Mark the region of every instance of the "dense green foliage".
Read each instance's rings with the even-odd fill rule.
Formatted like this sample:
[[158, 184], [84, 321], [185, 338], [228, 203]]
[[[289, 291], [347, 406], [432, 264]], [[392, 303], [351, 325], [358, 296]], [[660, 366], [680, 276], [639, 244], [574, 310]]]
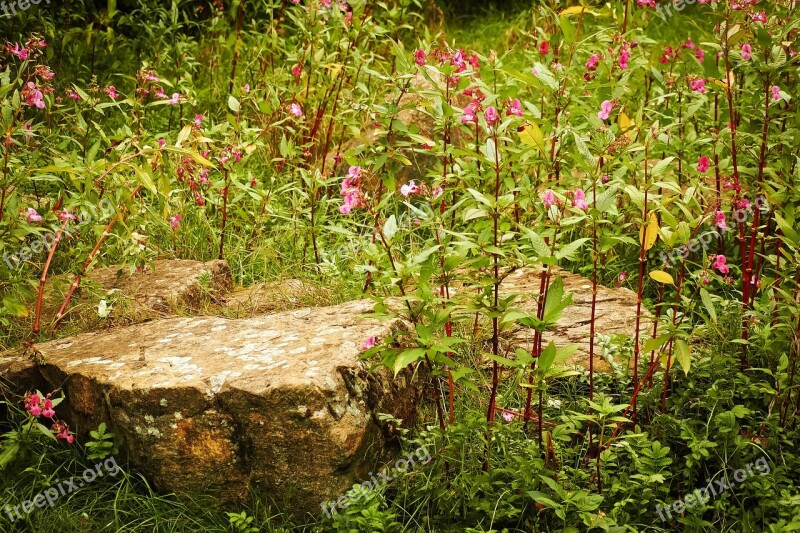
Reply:
[[[69, 284], [61, 288], [63, 315], [42, 316], [36, 304], [41, 275], [83, 274], [90, 265], [125, 263], [136, 269], [159, 257], [228, 260], [242, 285], [291, 273], [335, 288], [336, 300], [372, 296], [379, 316], [402, 317], [412, 326], [392, 339], [364, 339], [364, 357], [397, 371], [412, 365], [428, 370], [430, 393], [417, 427], [403, 438], [406, 449], [430, 449], [433, 459], [334, 514], [306, 524], [298, 517], [273, 516], [268, 501], [226, 514], [201, 501], [156, 495], [135, 473], [104, 479], [13, 525], [0, 513], [0, 527], [47, 531], [253, 531], [257, 530], [420, 531], [797, 531], [800, 527], [797, 447], [800, 257], [798, 166], [798, 17], [794, 2], [665, 4], [544, 5], [506, 11], [438, 7], [409, 0], [376, 2], [270, 1], [195, 3], [141, 1], [99, 10], [73, 5], [34, 6], [0, 26], [7, 45], [0, 55], [0, 126], [4, 147], [0, 180], [0, 345], [10, 347], [71, 333]], [[104, 428], [76, 450], [44, 426], [9, 393], [7, 432], [0, 453], [2, 501], [16, 504], [114, 451]], [[631, 335], [599, 338], [592, 357], [616, 363], [611, 374], [561, 368], [575, 348], [550, 343], [549, 332], [572, 305], [554, 266], [583, 274], [595, 283], [633, 288], [642, 303]], [[523, 267], [543, 267], [536, 310], [525, 310], [503, 284], [509, 274]], [[695, 506], [689, 496], [708, 485], [722, 492]], [[520, 327], [534, 340], [523, 349], [510, 341]]]

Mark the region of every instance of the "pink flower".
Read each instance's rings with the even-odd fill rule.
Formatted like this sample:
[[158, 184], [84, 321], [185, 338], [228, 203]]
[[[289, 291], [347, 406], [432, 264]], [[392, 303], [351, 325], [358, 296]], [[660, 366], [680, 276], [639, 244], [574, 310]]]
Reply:
[[444, 191], [443, 190], [442, 186], [438, 185], [440, 186], [435, 186], [431, 192], [431, 197], [432, 199], [436, 199], [442, 195]]
[[40, 416], [42, 411], [40, 404], [41, 398], [37, 393], [33, 393], [29, 395], [26, 395], [25, 402], [25, 408], [31, 415], [36, 416]]
[[50, 429], [56, 434], [56, 438], [64, 440], [71, 444], [74, 442], [74, 436], [70, 434], [69, 430], [69, 426], [60, 422], [56, 421]]
[[28, 408], [28, 412], [35, 417], [41, 416], [42, 412], [42, 410], [41, 406], [37, 405], [32, 405]]
[[168, 219], [171, 224], [173, 228], [173, 231], [177, 229], [183, 217], [179, 214], [177, 214], [173, 216], [168, 218]]
[[194, 123], [197, 128], [201, 128], [202, 120], [203, 122], [204, 118], [203, 114], [196, 114], [194, 119]]
[[290, 113], [296, 117], [299, 117], [303, 116], [303, 112], [302, 108], [299, 104], [295, 103], [292, 103], [290, 107]]
[[415, 60], [416, 64], [420, 66], [424, 66], [426, 63], [426, 52], [420, 49], [415, 52]]
[[179, 104], [180, 100], [180, 94], [178, 93], [173, 93], [171, 98], [168, 102], [168, 105], [172, 105]]
[[361, 351], [366, 351], [376, 346], [377, 345], [376, 338], [375, 336], [369, 336], [363, 343], [361, 347]]
[[645, 6], [655, 8], [656, 6], [654, 0], [637, 0], [637, 5], [643, 7]]
[[362, 171], [360, 166], [351, 166], [345, 178], [342, 183], [340, 192], [343, 197], [343, 205], [339, 207], [340, 214], [349, 214], [351, 210], [362, 206], [364, 198], [360, 186], [360, 176]]
[[407, 197], [411, 195], [417, 194], [420, 192], [420, 188], [414, 183], [416, 182], [412, 180], [406, 184], [402, 185], [400, 191], [402, 196]]
[[168, 97], [167, 96], [162, 87], [158, 86], [156, 91], [155, 98], [161, 99], [165, 99]]
[[618, 280], [620, 283], [624, 282], [627, 278], [627, 274], [625, 271], [621, 271], [618, 276]]
[[630, 58], [630, 54], [627, 43], [620, 48], [620, 53], [618, 59], [618, 63], [621, 70], [627, 70]]
[[475, 113], [475, 104], [468, 104], [464, 109], [464, 114], [461, 118], [461, 122], [464, 124], [473, 123], [477, 123], [477, 117]]
[[698, 159], [697, 170], [700, 172], [704, 173], [708, 171], [709, 169], [710, 161], [708, 157], [706, 156], [702, 156]]
[[730, 270], [726, 263], [727, 261], [724, 255], [715, 256], [711, 266], [712, 268], [717, 270], [722, 274], [727, 275]]
[[503, 420], [508, 423], [512, 422], [514, 419], [514, 414], [510, 412], [506, 411], [503, 411], [502, 416]]
[[749, 210], [750, 208], [750, 201], [745, 198], [744, 198], [737, 201], [736, 204], [737, 209], [742, 210]]
[[77, 220], [77, 217], [73, 214], [69, 213], [65, 208], [58, 216], [58, 219], [63, 222], [63, 221], [68, 219], [73, 221]]
[[723, 230], [727, 230], [728, 228], [725, 218], [725, 213], [719, 210], [715, 211], [715, 223], [717, 227]]
[[15, 43], [13, 48], [9, 48], [7, 51], [21, 60], [27, 60], [29, 57], [29, 50], [23, 47], [19, 43]]
[[599, 63], [599, 55], [597, 54], [592, 54], [589, 59], [586, 63], [586, 65], [585, 65], [588, 70], [593, 71], [598, 67]]
[[743, 44], [741, 47], [741, 58], [745, 60], [747, 60], [751, 59], [751, 51], [752, 49], [750, 44]]
[[159, 138], [158, 140], [158, 144], [160, 148], [162, 148], [166, 145], [166, 141], [162, 138]]
[[75, 91], [73, 90], [69, 92], [68, 97], [69, 98], [75, 100], [81, 100], [81, 96]]
[[30, 207], [27, 210], [27, 215], [26, 220], [29, 222], [41, 222], [42, 220], [42, 216], [38, 214], [36, 210], [34, 208]]
[[779, 86], [775, 85], [774, 84], [771, 88], [771, 95], [773, 100], [779, 100], [781, 99], [780, 88]]
[[598, 119], [605, 120], [609, 118], [610, 114], [614, 107], [614, 102], [606, 100], [601, 103], [601, 111], [597, 113]]
[[548, 209], [557, 203], [554, 193], [550, 190], [546, 190], [541, 194], [541, 198], [546, 209]]
[[704, 50], [698, 47], [695, 52], [695, 56], [698, 61], [702, 63], [704, 59]]
[[250, 88], [249, 84], [245, 84], [242, 88], [242, 91], [247, 94], [249, 94], [251, 89]]
[[499, 115], [496, 109], [492, 106], [488, 106], [484, 113], [486, 121], [489, 126], [495, 126], [499, 120]]
[[753, 22], [757, 22], [766, 23], [767, 21], [765, 11], [761, 11], [760, 13], [755, 14], [751, 16]]
[[549, 50], [550, 43], [547, 41], [542, 41], [539, 46], [539, 50], [538, 50], [540, 55], [544, 55], [548, 54]]
[[506, 115], [510, 116], [511, 115], [522, 116], [523, 114], [521, 107], [521, 103], [519, 99], [515, 98], [511, 103], [509, 107], [506, 111]]
[[585, 199], [585, 194], [584, 190], [580, 189], [576, 189], [574, 192], [574, 198], [572, 202], [572, 206], [580, 209], [584, 210], [588, 209], [588, 205]]
[[703, 94], [707, 92], [707, 89], [705, 87], [705, 82], [702, 78], [692, 79], [689, 83], [690, 87], [693, 91]]
[[293, 76], [294, 77], [299, 80], [299, 77], [300, 79], [302, 73], [302, 69], [301, 65], [297, 64], [298, 65], [294, 65], [291, 71], [291, 72]]
[[45, 109], [45, 104], [42, 93], [33, 82], [27, 82], [23, 89], [22, 94], [28, 106], [34, 106], [40, 109]]
[[112, 86], [108, 86], [102, 91], [107, 95], [113, 100], [119, 99], [119, 95], [116, 90], [115, 86], [111, 85]]
[[51, 419], [55, 417], [55, 412], [53, 408], [53, 404], [52, 399], [46, 398], [43, 405], [42, 416], [46, 417]]

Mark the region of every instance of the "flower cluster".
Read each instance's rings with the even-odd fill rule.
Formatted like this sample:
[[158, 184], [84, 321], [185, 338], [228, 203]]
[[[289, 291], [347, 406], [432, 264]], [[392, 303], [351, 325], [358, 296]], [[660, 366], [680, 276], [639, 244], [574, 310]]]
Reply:
[[343, 204], [339, 209], [340, 213], [345, 214], [349, 214], [352, 209], [361, 207], [365, 205], [365, 197], [362, 188], [362, 184], [361, 180], [362, 170], [360, 166], [351, 166], [346, 176], [341, 185], [341, 194], [343, 198]]
[[39, 391], [26, 393], [23, 399], [25, 410], [32, 416], [36, 418], [42, 417], [52, 420], [51, 431], [55, 434], [56, 438], [64, 440], [70, 444], [74, 442], [74, 437], [70, 432], [68, 425], [56, 419], [55, 406], [59, 403], [51, 399], [52, 393], [43, 396]]

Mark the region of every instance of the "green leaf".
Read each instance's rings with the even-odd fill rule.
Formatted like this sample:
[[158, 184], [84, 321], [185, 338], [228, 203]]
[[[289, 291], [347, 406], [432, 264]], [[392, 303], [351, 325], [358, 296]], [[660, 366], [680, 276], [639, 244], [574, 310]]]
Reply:
[[395, 376], [403, 369], [407, 366], [424, 357], [425, 353], [425, 349], [421, 348], [414, 348], [405, 350], [399, 354], [397, 356], [394, 363], [393, 369]]
[[691, 365], [691, 351], [686, 341], [682, 339], [677, 339], [675, 342], [675, 359], [680, 365], [687, 376]]
[[701, 299], [713, 323], [717, 323], [717, 316], [714, 305], [710, 295], [704, 288], [700, 288], [700, 293]]
[[240, 108], [240, 104], [238, 100], [232, 95], [229, 95], [228, 100], [228, 106], [232, 112], [237, 113], [239, 112]]
[[539, 362], [538, 367], [543, 372], [547, 371], [552, 365], [555, 359], [557, 351], [555, 344], [552, 340], [546, 347], [543, 351], [539, 358]]
[[398, 227], [396, 216], [392, 215], [385, 221], [383, 229], [383, 234], [387, 241], [387, 242], [391, 242], [393, 237], [397, 232], [399, 228]]

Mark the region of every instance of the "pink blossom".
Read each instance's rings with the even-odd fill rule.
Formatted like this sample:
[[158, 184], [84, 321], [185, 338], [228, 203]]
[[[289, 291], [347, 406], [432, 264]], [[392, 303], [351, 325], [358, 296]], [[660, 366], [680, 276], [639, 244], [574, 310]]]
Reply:
[[25, 409], [32, 415], [37, 417], [41, 415], [42, 409], [40, 404], [41, 398], [37, 393], [33, 393], [29, 395], [26, 395], [25, 402]]
[[51, 419], [55, 417], [55, 412], [53, 408], [53, 403], [50, 398], [46, 398], [43, 405], [42, 416], [46, 417]]
[[752, 14], [751, 18], [753, 22], [757, 22], [766, 23], [767, 21], [765, 11], [761, 11], [760, 13]]
[[653, 8], [657, 7], [654, 1], [655, 0], [637, 0], [637, 5], [644, 7], [645, 6]]
[[749, 210], [750, 208], [750, 202], [746, 198], [742, 198], [736, 202], [736, 206], [738, 210]]
[[496, 125], [499, 120], [499, 115], [496, 109], [492, 106], [488, 106], [484, 113], [484, 116], [488, 125], [492, 126]]
[[572, 203], [572, 206], [580, 209], [584, 210], [588, 209], [588, 205], [585, 199], [585, 193], [583, 189], [577, 189], [573, 192], [574, 196]]
[[779, 100], [781, 99], [780, 88], [779, 86], [775, 85], [774, 84], [771, 88], [771, 95], [773, 100]]
[[58, 216], [58, 219], [63, 222], [63, 221], [68, 219], [71, 220], [76, 221], [77, 217], [73, 214], [69, 213], [65, 208]]
[[745, 60], [750, 60], [751, 58], [751, 51], [752, 49], [750, 44], [743, 44], [741, 47], [741, 58]]
[[506, 115], [511, 115], [522, 116], [523, 114], [521, 107], [521, 103], [519, 99], [515, 98], [511, 103], [509, 107], [506, 111]]
[[706, 156], [702, 156], [698, 159], [697, 170], [700, 172], [704, 173], [708, 171], [709, 169], [710, 161], [708, 157]]
[[27, 106], [34, 106], [40, 109], [45, 109], [45, 104], [42, 93], [33, 82], [27, 82], [22, 91], [22, 95], [25, 99]]
[[609, 118], [610, 114], [614, 107], [614, 102], [606, 100], [601, 103], [601, 111], [597, 113], [598, 119], [605, 120]]
[[442, 186], [438, 185], [440, 186], [435, 186], [431, 192], [431, 197], [432, 199], [436, 199], [442, 195], [444, 191]]
[[588, 70], [593, 71], [598, 67], [599, 63], [599, 55], [597, 54], [592, 54], [589, 59], [586, 63], [586, 65], [585, 65]]
[[727, 275], [730, 271], [729, 267], [726, 263], [727, 261], [724, 255], [715, 256], [711, 266], [712, 268], [717, 270], [722, 274]]
[[166, 145], [166, 141], [162, 138], [159, 138], [158, 140], [158, 144], [160, 148], [162, 148]]
[[628, 50], [627, 45], [624, 45], [619, 55], [618, 62], [620, 69], [625, 70], [629, 67], [630, 54]]
[[708, 91], [705, 87], [705, 82], [702, 78], [697, 78], [689, 81], [690, 88], [695, 92], [701, 93], [705, 93]]
[[473, 104], [468, 104], [464, 109], [464, 114], [461, 118], [461, 122], [464, 124], [471, 123], [476, 123], [477, 119], [475, 105]]
[[417, 194], [420, 192], [420, 188], [416, 185], [415, 181], [411, 180], [406, 184], [402, 185], [400, 191], [402, 196], [407, 197], [411, 195]]
[[299, 77], [300, 79], [302, 73], [302, 69], [301, 65], [297, 64], [298, 65], [294, 65], [291, 71], [291, 72], [293, 76], [294, 77], [299, 80]]
[[540, 55], [544, 55], [548, 54], [550, 45], [551, 44], [547, 41], [542, 41], [539, 46], [539, 50], [538, 50]]
[[168, 219], [172, 226], [173, 230], [175, 230], [178, 228], [180, 221], [181, 223], [182, 218], [181, 214], [177, 214], [173, 216], [168, 218]]
[[627, 274], [625, 271], [621, 271], [618, 276], [618, 280], [620, 283], [624, 282], [627, 278]]
[[117, 92], [115, 86], [111, 85], [104, 88], [103, 92], [107, 95], [113, 100], [115, 100], [119, 98], [119, 94]]
[[360, 166], [350, 166], [348, 173], [342, 183], [340, 192], [343, 197], [343, 204], [339, 209], [340, 213], [345, 214], [349, 214], [351, 210], [362, 206], [364, 198], [360, 183], [361, 170]]
[[426, 54], [424, 50], [418, 49], [415, 53], [415, 60], [416, 64], [420, 66], [424, 66], [426, 63]]
[[550, 190], [546, 190], [541, 194], [541, 198], [546, 209], [548, 209], [557, 203], [554, 193]]
[[302, 108], [299, 104], [295, 103], [292, 103], [290, 107], [290, 113], [296, 117], [299, 117], [303, 116], [303, 112]]
[[168, 97], [167, 96], [162, 87], [158, 86], [156, 91], [155, 98], [161, 99], [165, 99]]
[[202, 122], [204, 118], [203, 114], [196, 114], [194, 118], [194, 123], [197, 128], [201, 128]]
[[363, 343], [361, 347], [361, 351], [366, 351], [376, 346], [377, 344], [376, 337], [374, 336], [369, 336]]
[[60, 422], [56, 421], [50, 429], [56, 434], [56, 438], [64, 440], [71, 444], [74, 442], [74, 436], [70, 434], [69, 426]]
[[502, 416], [503, 420], [508, 423], [512, 422], [514, 419], [514, 414], [508, 411], [503, 411]]
[[42, 220], [42, 216], [38, 214], [36, 210], [34, 208], [30, 207], [27, 210], [27, 215], [26, 220], [29, 222], [41, 222]]
[[76, 92], [77, 91], [71, 90], [68, 95], [68, 98], [75, 100], [81, 100], [81, 96]]
[[22, 47], [19, 43], [15, 43], [13, 48], [9, 48], [7, 51], [21, 60], [25, 60], [29, 59], [29, 49]]
[[245, 84], [242, 88], [242, 91], [247, 94], [249, 94], [251, 90], [249, 84]]
[[171, 98], [168, 102], [168, 105], [172, 105], [179, 104], [180, 100], [180, 94], [178, 93], [173, 93]]
[[723, 230], [727, 230], [728, 228], [725, 218], [725, 213], [719, 210], [715, 211], [715, 223], [717, 227]]

